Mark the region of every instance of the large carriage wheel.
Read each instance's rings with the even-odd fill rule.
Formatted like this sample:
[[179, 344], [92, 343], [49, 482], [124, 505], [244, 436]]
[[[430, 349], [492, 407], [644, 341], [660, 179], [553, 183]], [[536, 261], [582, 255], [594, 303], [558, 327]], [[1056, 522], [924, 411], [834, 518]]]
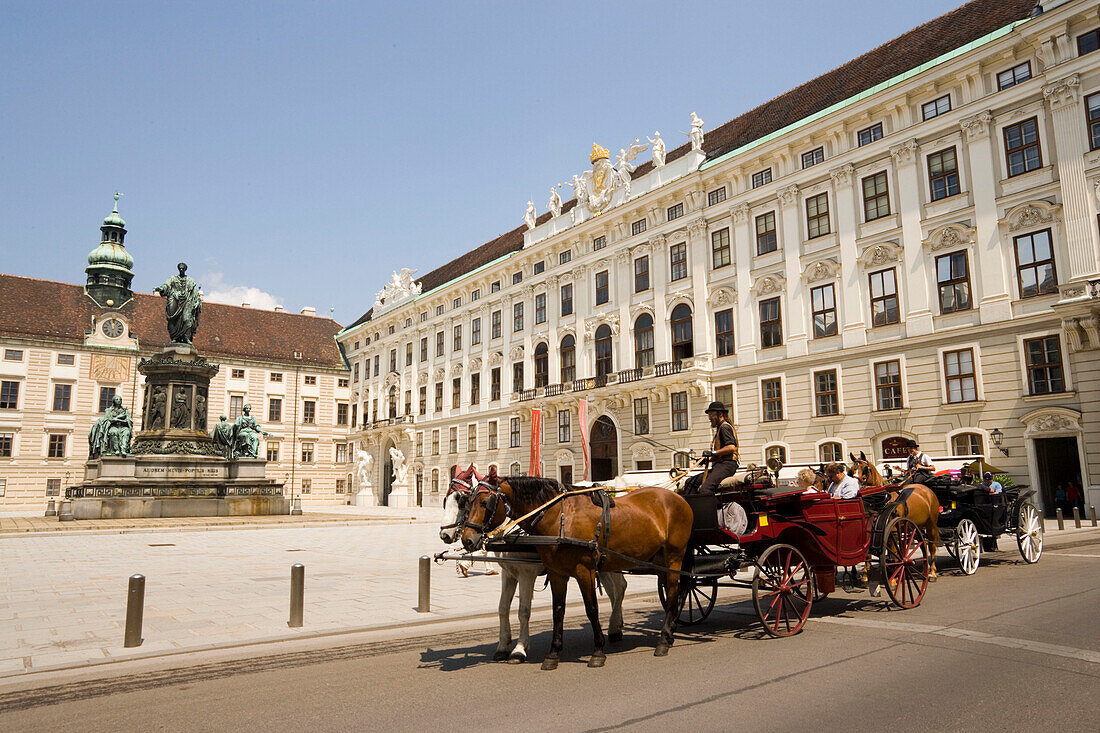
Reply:
[[926, 544], [919, 527], [906, 517], [894, 517], [887, 526], [884, 536], [884, 546], [879, 554], [883, 583], [892, 601], [901, 608], [912, 608], [919, 604], [926, 590], [931, 564]]
[[[684, 599], [684, 603], [678, 618], [678, 623], [687, 626], [691, 626], [701, 623], [709, 616], [714, 606], [718, 591], [718, 578], [695, 577], [686, 575], [681, 575], [679, 580], [680, 584], [680, 591]], [[658, 595], [663, 608], [668, 608], [668, 602], [664, 577], [658, 577]], [[705, 546], [695, 547], [695, 556], [711, 554]]]
[[767, 548], [758, 559], [752, 585], [754, 606], [767, 634], [777, 637], [790, 636], [799, 632], [808, 618], [813, 599], [813, 571], [803, 555], [797, 548], [787, 544], [777, 544]]
[[975, 573], [980, 563], [981, 543], [977, 529], [972, 520], [963, 518], [957, 525], [953, 542], [953, 554], [958, 560], [961, 568], [966, 575], [971, 575]]
[[1017, 519], [1017, 541], [1020, 553], [1026, 563], [1031, 564], [1038, 562], [1043, 551], [1044, 525], [1035, 506], [1031, 502], [1024, 501], [1020, 506]]

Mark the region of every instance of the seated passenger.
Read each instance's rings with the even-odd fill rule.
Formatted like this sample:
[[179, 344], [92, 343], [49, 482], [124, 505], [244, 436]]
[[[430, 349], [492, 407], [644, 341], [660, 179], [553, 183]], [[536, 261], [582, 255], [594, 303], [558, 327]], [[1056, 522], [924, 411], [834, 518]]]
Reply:
[[738, 470], [738, 443], [734, 429], [728, 418], [728, 412], [723, 403], [716, 401], [711, 403], [705, 411], [715, 431], [712, 451], [704, 451], [703, 457], [709, 460], [709, 470], [704, 474], [700, 473], [687, 479], [682, 490], [682, 494], [713, 494], [723, 479], [733, 476]]
[[815, 485], [817, 478], [816, 474], [810, 468], [804, 468], [799, 471], [796, 477], [796, 485], [805, 493], [820, 493], [820, 491]]
[[830, 478], [831, 482], [827, 489], [828, 493], [834, 498], [840, 499], [857, 498], [860, 486], [854, 477], [848, 475], [844, 464], [838, 463], [831, 463], [826, 468], [826, 475]]

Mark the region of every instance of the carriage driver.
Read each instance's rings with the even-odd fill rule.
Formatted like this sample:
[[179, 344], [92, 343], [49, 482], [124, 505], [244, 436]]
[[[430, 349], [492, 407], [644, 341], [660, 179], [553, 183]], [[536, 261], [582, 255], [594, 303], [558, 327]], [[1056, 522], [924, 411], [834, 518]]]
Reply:
[[739, 467], [738, 460], [739, 456], [738, 443], [734, 429], [728, 418], [728, 410], [722, 402], [715, 401], [711, 403], [705, 411], [715, 431], [712, 450], [704, 451], [702, 455], [705, 459], [709, 459], [709, 471], [691, 477], [684, 483], [683, 494], [713, 494], [721, 481], [735, 474]]
[[910, 476], [909, 481], [915, 483], [922, 483], [931, 477], [935, 471], [935, 467], [931, 460], [926, 453], [919, 450], [919, 445], [915, 440], [909, 439], [906, 444], [907, 450], [909, 454], [906, 466], [907, 472]]

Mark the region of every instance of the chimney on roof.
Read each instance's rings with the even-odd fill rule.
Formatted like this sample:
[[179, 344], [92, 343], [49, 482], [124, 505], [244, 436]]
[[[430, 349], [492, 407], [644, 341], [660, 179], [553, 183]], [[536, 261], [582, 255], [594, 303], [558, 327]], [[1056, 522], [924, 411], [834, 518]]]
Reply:
[[282, 312], [283, 310], [283, 306], [279, 305], [275, 305], [274, 307], [274, 311], [277, 312]]
[[250, 303], [246, 302], [245, 302], [241, 304], [241, 307], [246, 308], [250, 307]]
[[310, 306], [306, 306], [301, 309], [300, 314], [314, 316], [316, 315], [316, 311], [315, 307]]

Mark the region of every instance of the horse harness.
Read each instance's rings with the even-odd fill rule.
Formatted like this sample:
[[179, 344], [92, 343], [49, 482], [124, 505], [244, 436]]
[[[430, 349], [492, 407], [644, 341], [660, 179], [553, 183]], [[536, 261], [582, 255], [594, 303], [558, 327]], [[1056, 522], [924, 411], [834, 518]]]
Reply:
[[495, 516], [499, 504], [503, 502], [505, 515], [506, 518], [511, 518], [512, 510], [505, 494], [496, 486], [482, 478], [472, 489], [470, 497], [471, 501], [484, 491], [488, 496], [484, 518], [482, 523], [474, 523], [469, 521], [469, 514], [468, 509], [463, 515], [462, 521], [456, 524], [466, 528], [470, 528], [483, 535], [488, 534], [487, 526]]

